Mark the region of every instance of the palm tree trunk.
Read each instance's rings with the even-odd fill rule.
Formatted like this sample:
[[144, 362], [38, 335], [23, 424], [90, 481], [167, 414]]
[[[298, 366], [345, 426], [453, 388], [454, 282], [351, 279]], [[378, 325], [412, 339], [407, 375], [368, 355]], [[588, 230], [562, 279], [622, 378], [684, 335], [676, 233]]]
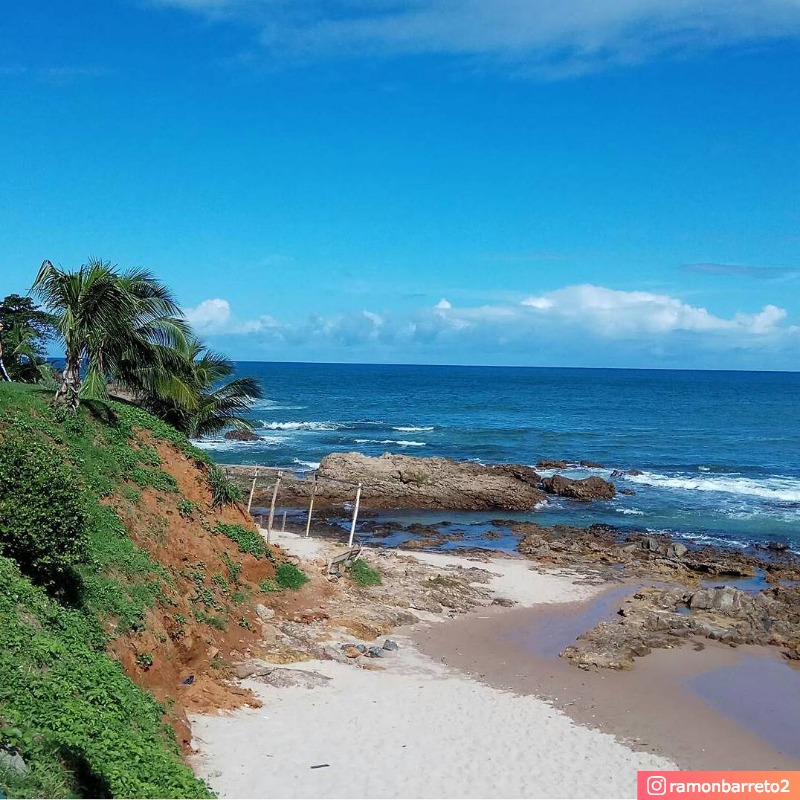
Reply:
[[79, 406], [79, 399], [81, 386], [80, 367], [80, 357], [73, 353], [68, 353], [60, 384], [55, 397], [55, 403], [64, 403], [74, 410]]

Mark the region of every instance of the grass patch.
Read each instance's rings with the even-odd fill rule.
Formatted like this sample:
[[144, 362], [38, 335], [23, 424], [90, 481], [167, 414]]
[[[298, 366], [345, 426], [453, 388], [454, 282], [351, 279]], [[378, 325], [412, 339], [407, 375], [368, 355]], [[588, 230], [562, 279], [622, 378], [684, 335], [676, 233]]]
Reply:
[[276, 568], [275, 581], [281, 588], [297, 590], [310, 580], [299, 568], [292, 564], [288, 563], [283, 563]]
[[351, 581], [359, 586], [364, 587], [376, 586], [382, 584], [382, 577], [380, 572], [362, 559], [358, 559], [347, 569], [347, 576]]
[[218, 521], [215, 532], [226, 536], [237, 544], [241, 552], [248, 553], [258, 558], [266, 557], [268, 553], [268, 549], [264, 540], [260, 533], [253, 530], [247, 529], [238, 524], [226, 524]]

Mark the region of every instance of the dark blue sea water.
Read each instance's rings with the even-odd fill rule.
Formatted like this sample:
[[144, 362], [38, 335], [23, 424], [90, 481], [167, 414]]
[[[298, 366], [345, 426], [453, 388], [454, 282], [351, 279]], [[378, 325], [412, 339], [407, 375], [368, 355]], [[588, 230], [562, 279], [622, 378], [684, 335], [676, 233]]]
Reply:
[[[266, 394], [251, 413], [263, 442], [239, 443], [218, 438], [200, 443], [217, 461], [312, 469], [332, 451], [388, 452], [534, 465], [543, 458], [601, 462], [603, 469], [571, 469], [565, 474], [609, 476], [612, 470], [640, 470], [642, 474], [614, 479], [619, 488], [633, 489], [636, 494], [586, 506], [557, 498], [526, 516], [543, 524], [607, 522], [615, 525], [674, 532], [686, 537], [744, 543], [774, 539], [790, 541], [800, 549], [800, 373], [773, 373], [374, 365], [320, 365], [241, 362], [238, 370], [261, 379]], [[443, 513], [403, 515], [404, 521], [438, 521]], [[456, 518], [457, 523], [478, 524], [492, 516]]]

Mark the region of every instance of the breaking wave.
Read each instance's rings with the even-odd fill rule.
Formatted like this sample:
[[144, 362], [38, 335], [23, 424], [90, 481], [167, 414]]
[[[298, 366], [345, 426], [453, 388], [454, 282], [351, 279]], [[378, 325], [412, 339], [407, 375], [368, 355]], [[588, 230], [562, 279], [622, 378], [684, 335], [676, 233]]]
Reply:
[[714, 476], [704, 473], [700, 476], [682, 475], [669, 476], [656, 473], [644, 472], [639, 475], [626, 475], [625, 480], [633, 483], [660, 488], [693, 491], [712, 492], [749, 497], [754, 497], [777, 502], [800, 503], [800, 480], [790, 478], [776, 477], [763, 480], [723, 475]]
[[388, 445], [393, 444], [402, 447], [423, 447], [427, 445], [427, 442], [422, 442], [410, 440], [402, 440], [386, 439], [382, 440], [370, 439], [355, 439], [355, 443], [360, 444], [377, 444]]
[[421, 432], [429, 432], [435, 430], [434, 426], [396, 426], [391, 429], [398, 432], [406, 433]]

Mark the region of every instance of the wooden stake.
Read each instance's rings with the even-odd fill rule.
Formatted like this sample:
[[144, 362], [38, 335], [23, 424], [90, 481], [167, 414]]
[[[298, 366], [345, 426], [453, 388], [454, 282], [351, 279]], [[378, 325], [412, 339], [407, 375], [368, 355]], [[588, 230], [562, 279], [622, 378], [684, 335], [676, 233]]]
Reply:
[[249, 514], [250, 512], [255, 488], [258, 475], [258, 466], [256, 466], [254, 475], [249, 496], [247, 509]]
[[279, 471], [273, 493], [268, 523], [267, 536], [267, 544], [271, 543], [270, 542], [274, 519], [275, 508], [278, 492], [281, 482], [283, 473]]
[[305, 535], [307, 537], [309, 537], [312, 518], [315, 497], [317, 489], [317, 477], [315, 473], [312, 489], [312, 492], [310, 500], [307, 523]]
[[357, 489], [355, 504], [350, 533], [348, 547], [352, 548], [356, 527], [359, 510], [361, 493], [362, 489], [362, 485], [359, 481]]

